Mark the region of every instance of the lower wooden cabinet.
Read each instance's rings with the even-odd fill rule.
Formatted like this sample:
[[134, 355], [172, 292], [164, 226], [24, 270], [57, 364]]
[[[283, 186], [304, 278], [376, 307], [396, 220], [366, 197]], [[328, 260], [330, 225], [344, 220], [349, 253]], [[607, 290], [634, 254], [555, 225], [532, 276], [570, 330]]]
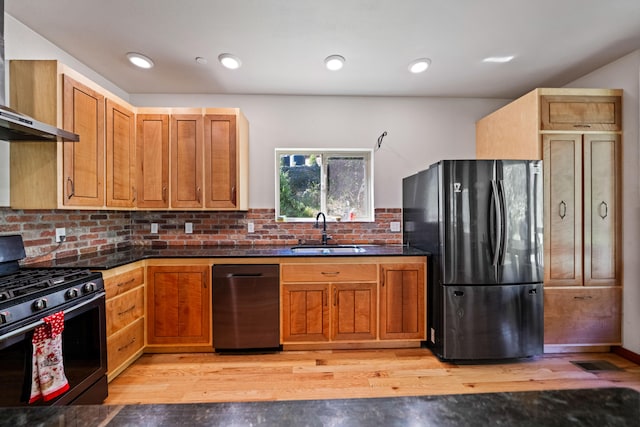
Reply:
[[284, 284], [282, 288], [282, 305], [281, 309], [282, 317], [282, 338], [284, 342], [319, 342], [328, 341], [330, 337], [329, 327], [330, 323], [329, 294], [329, 284]]
[[380, 339], [426, 339], [425, 331], [426, 307], [425, 295], [426, 267], [424, 263], [401, 263], [397, 264], [380, 264]]
[[544, 345], [592, 345], [596, 346], [603, 345], [621, 345], [621, 319], [622, 287], [593, 287], [551, 288], [545, 287], [544, 294]]
[[144, 347], [144, 296], [145, 292], [144, 267], [138, 263], [102, 272], [105, 285], [106, 301], [107, 366], [107, 375], [109, 381], [113, 380], [116, 376], [132, 363], [142, 354]]
[[210, 347], [211, 343], [210, 325], [211, 321], [211, 291], [210, 287], [211, 277], [210, 267], [206, 265], [186, 265], [182, 266], [147, 266], [148, 293], [147, 308], [148, 320], [147, 341], [149, 345], [158, 344], [183, 345], [204, 344]]

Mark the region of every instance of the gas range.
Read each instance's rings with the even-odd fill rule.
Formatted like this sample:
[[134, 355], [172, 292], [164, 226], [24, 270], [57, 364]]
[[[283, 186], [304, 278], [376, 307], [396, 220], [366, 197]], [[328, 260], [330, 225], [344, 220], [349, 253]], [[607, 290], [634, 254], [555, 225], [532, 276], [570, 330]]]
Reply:
[[41, 318], [47, 315], [70, 307], [104, 290], [104, 285], [101, 273], [92, 271], [88, 269], [70, 268], [32, 268], [19, 266], [18, 260], [24, 258], [24, 249], [21, 236], [0, 236], [0, 336], [30, 322], [35, 318]]

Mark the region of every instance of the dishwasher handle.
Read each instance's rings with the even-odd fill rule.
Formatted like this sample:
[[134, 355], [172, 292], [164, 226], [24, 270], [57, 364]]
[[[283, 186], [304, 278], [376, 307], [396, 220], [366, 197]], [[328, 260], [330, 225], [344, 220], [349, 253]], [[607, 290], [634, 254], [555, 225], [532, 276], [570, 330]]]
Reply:
[[230, 273], [226, 276], [229, 277], [261, 277], [264, 275], [261, 273]]

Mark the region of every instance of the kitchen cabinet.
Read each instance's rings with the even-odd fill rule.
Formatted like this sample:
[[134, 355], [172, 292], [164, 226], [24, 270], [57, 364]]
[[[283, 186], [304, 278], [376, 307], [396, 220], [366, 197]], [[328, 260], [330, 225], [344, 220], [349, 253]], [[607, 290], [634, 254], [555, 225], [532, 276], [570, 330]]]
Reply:
[[10, 158], [10, 204], [14, 209], [113, 209], [248, 210], [248, 150], [249, 124], [243, 113], [237, 108], [135, 108], [68, 67], [56, 61], [30, 60], [11, 60], [11, 107], [39, 120], [80, 134], [80, 142], [27, 142], [11, 143]]
[[171, 114], [171, 128], [170, 147], [172, 168], [171, 173], [171, 208], [201, 208], [203, 204], [202, 196], [203, 176], [202, 170], [203, 166], [203, 116], [199, 114]]
[[135, 206], [136, 198], [136, 173], [135, 154], [136, 149], [135, 130], [135, 115], [131, 108], [119, 104], [110, 99], [106, 99], [106, 207], [121, 207], [130, 208]]
[[[130, 126], [133, 109], [125, 102], [70, 68], [54, 60], [11, 60], [10, 67], [11, 107], [44, 122], [76, 133], [81, 137], [79, 142], [12, 142], [10, 153], [10, 181], [11, 207], [15, 209], [103, 209], [107, 206], [122, 207], [129, 206], [132, 192], [126, 162], [129, 162], [131, 140], [134, 136]], [[108, 196], [105, 200], [105, 182]]]
[[426, 303], [425, 296], [426, 266], [422, 263], [400, 263], [396, 264], [380, 264], [380, 339], [412, 339], [425, 340]]
[[136, 263], [130, 265], [104, 271], [103, 276], [105, 286], [106, 302], [107, 366], [108, 370], [107, 375], [109, 381], [111, 381], [132, 363], [140, 357], [144, 348], [144, 295], [145, 291], [144, 270], [142, 263]]
[[137, 130], [136, 137], [137, 187], [138, 185], [137, 208], [169, 208], [169, 114], [137, 114], [136, 121]]
[[156, 345], [156, 349], [162, 348], [189, 347], [201, 347], [211, 351], [212, 347], [211, 332], [211, 313], [210, 309], [211, 295], [211, 273], [209, 265], [171, 265], [157, 266], [153, 265], [147, 267], [147, 311], [148, 319], [147, 342], [150, 347]]
[[65, 189], [63, 200], [65, 206], [77, 206], [100, 207], [104, 204], [104, 144], [105, 140], [104, 127], [105, 98], [102, 94], [75, 80], [65, 74], [63, 78], [63, 128], [78, 134], [81, 139], [77, 142], [63, 141], [63, 177]]
[[377, 338], [377, 264], [310, 263], [308, 264], [283, 264], [281, 268], [282, 294], [282, 343], [293, 342], [350, 341], [373, 340]]
[[205, 168], [205, 207], [210, 209], [229, 210], [248, 210], [248, 122], [242, 113], [237, 109], [206, 109], [204, 117], [204, 146]]
[[622, 90], [612, 89], [538, 89], [529, 93], [482, 119], [476, 125], [476, 152], [478, 158], [542, 159], [544, 171], [544, 262], [545, 347], [562, 346], [581, 350], [621, 344], [621, 297], [622, 293], [621, 270], [621, 189], [620, 166], [622, 124], [621, 119]]

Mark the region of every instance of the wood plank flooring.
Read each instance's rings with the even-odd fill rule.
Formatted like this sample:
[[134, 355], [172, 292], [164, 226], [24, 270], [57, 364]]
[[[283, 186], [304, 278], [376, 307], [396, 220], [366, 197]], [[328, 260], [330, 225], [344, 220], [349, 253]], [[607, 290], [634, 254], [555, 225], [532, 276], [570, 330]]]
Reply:
[[[109, 384], [109, 396], [104, 404], [185, 403], [352, 398], [473, 393], [604, 387], [628, 387], [640, 391], [640, 366], [612, 353], [548, 354], [529, 360], [514, 363], [476, 364], [454, 364], [441, 362], [427, 349], [288, 351], [275, 354], [247, 355], [224, 355], [209, 353], [167, 354], [148, 354], [143, 356]], [[586, 371], [570, 361], [607, 361], [622, 369], [618, 371]]]

